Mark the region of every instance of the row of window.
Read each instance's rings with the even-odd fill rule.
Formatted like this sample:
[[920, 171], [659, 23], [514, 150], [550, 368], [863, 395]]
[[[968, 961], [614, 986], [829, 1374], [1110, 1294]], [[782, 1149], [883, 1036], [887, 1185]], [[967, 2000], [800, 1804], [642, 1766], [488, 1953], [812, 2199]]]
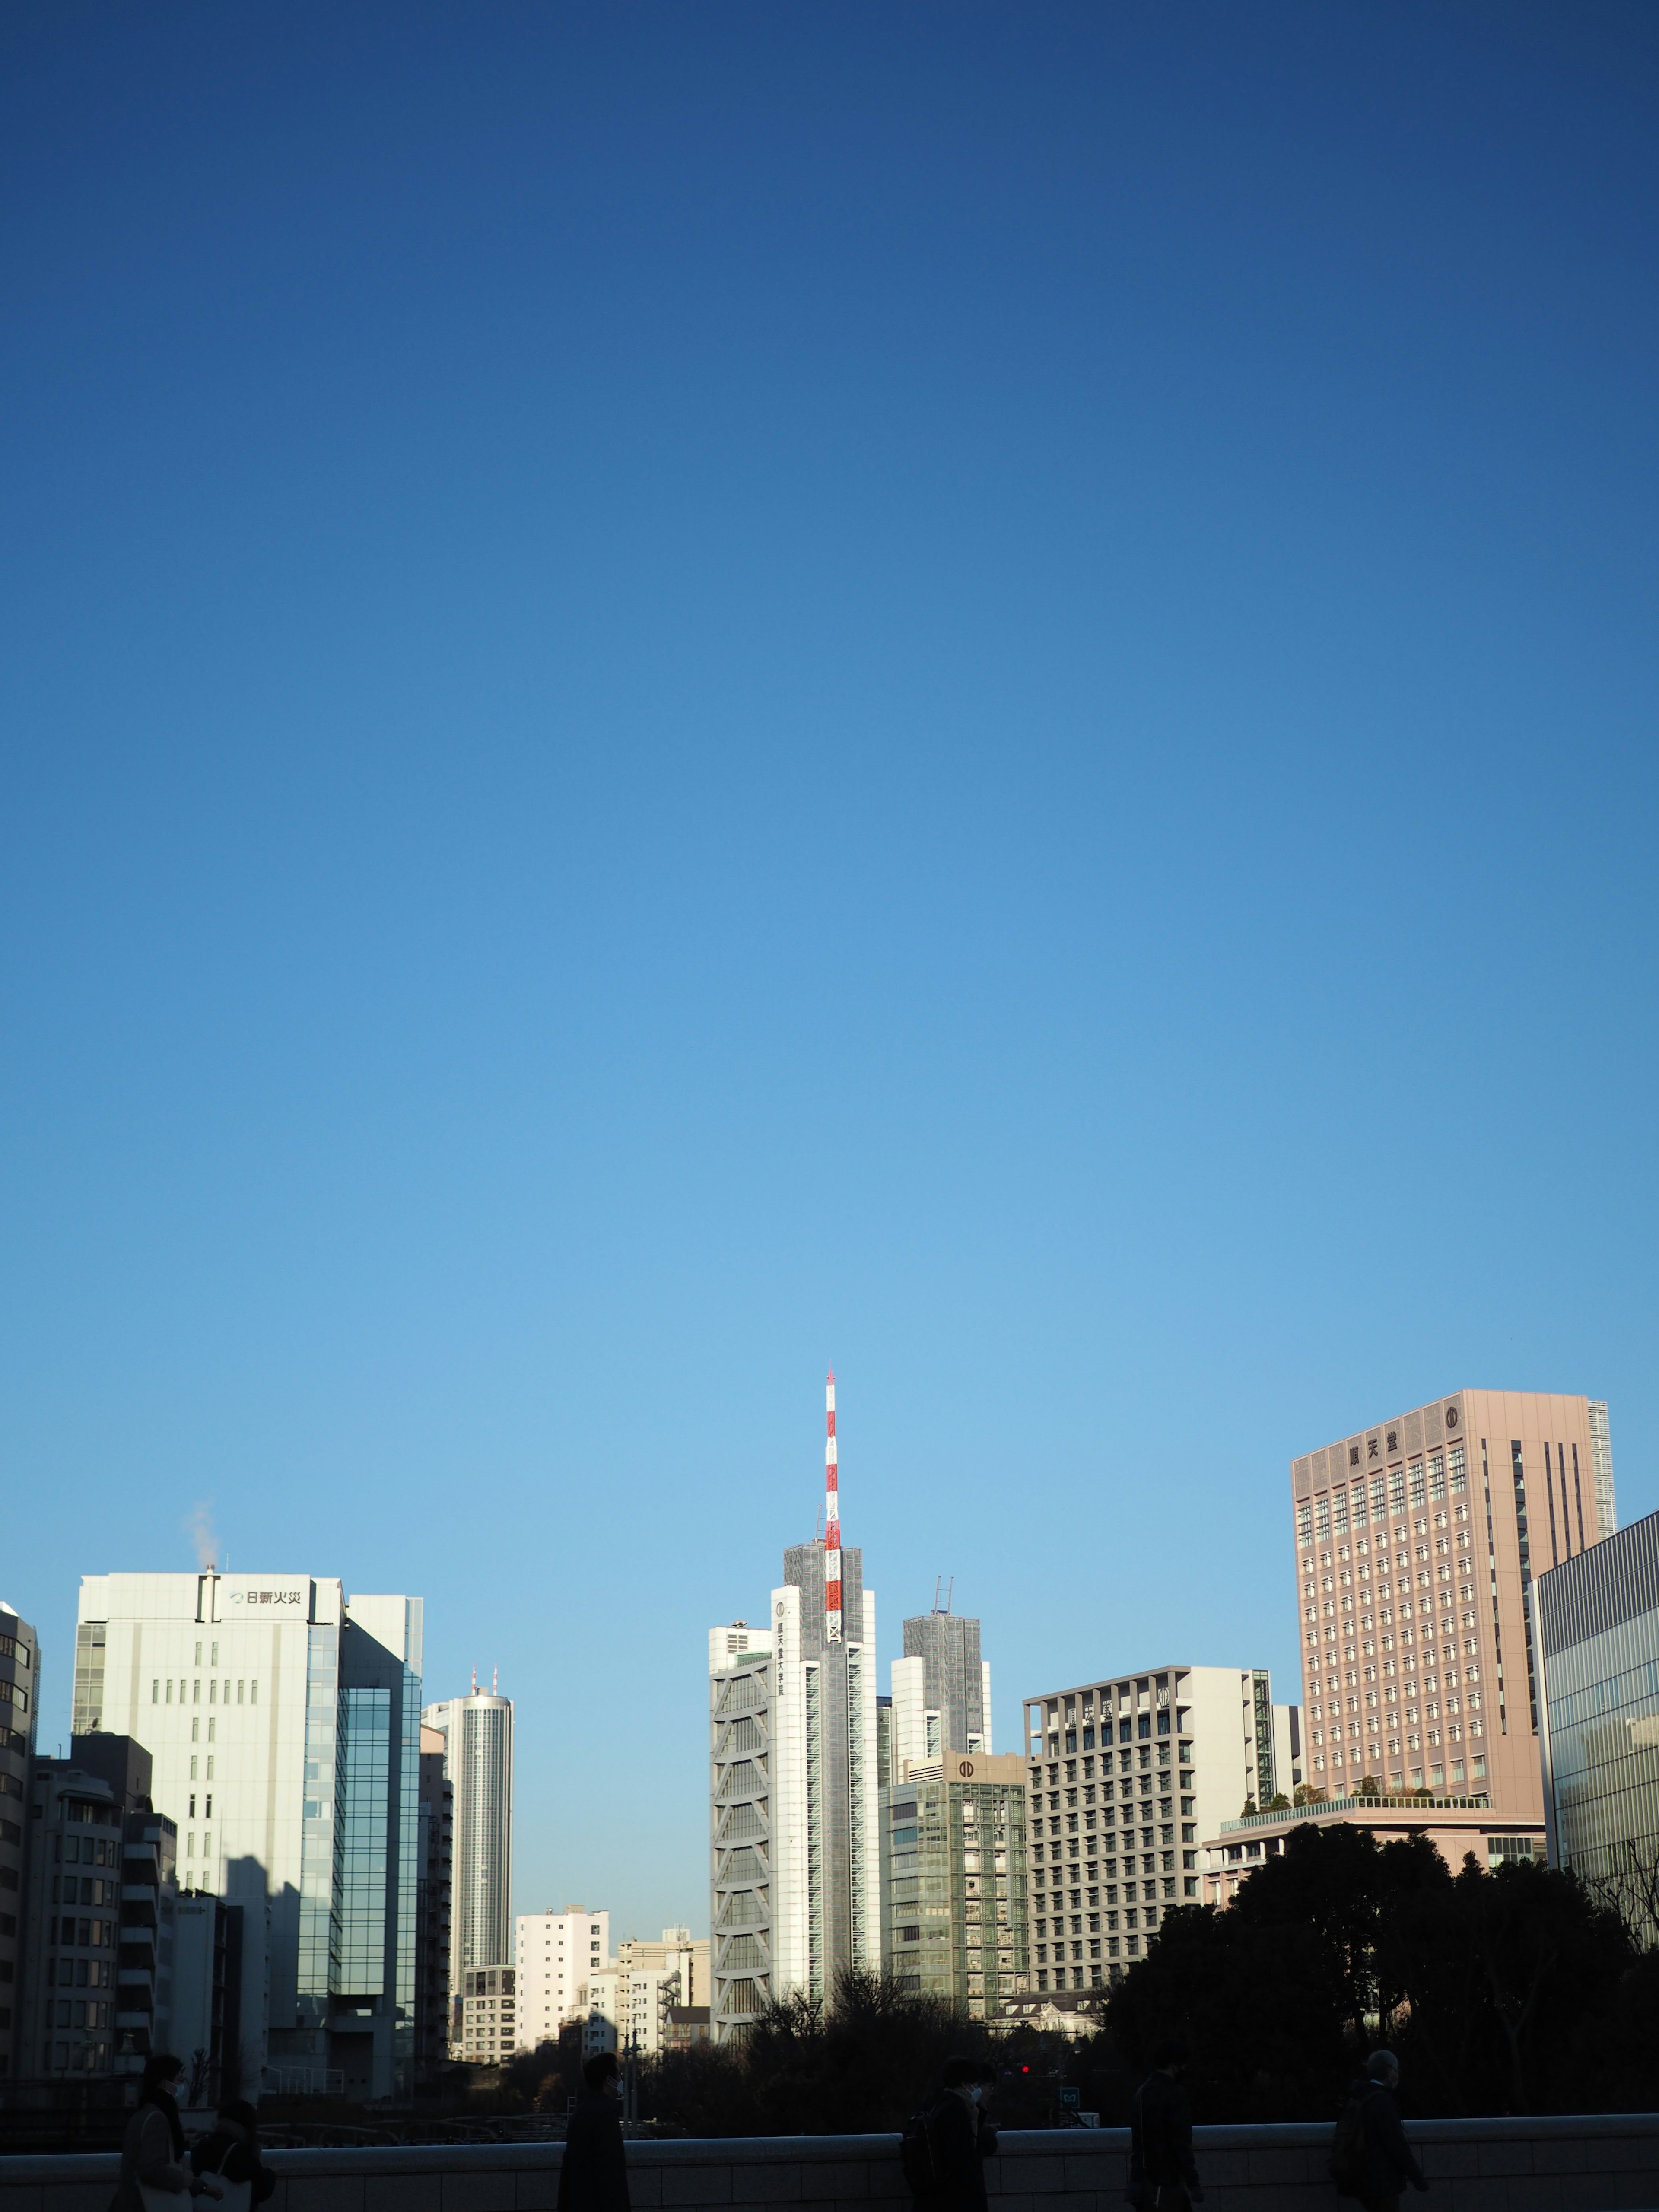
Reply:
[[1298, 1540], [1307, 1542], [1316, 1534], [1322, 1539], [1346, 1534], [1351, 1522], [1355, 1528], [1383, 1518], [1385, 1504], [1390, 1514], [1404, 1513], [1411, 1506], [1434, 1502], [1467, 1491], [1467, 1466], [1464, 1445], [1452, 1444], [1449, 1456], [1437, 1450], [1428, 1455], [1393, 1468], [1353, 1482], [1350, 1488], [1323, 1493], [1297, 1507]]
[[[232, 1698], [232, 1679], [214, 1677], [208, 1680], [209, 1705], [258, 1705], [258, 1678], [236, 1679], [234, 1682], [235, 1696]], [[174, 1678], [153, 1678], [152, 1689], [152, 1705], [174, 1704]], [[191, 1682], [180, 1678], [177, 1683], [177, 1704], [201, 1705], [202, 1680], [197, 1679]]]
[[59, 1919], [54, 1916], [47, 1923], [49, 1942], [89, 1948], [112, 1948], [118, 1943], [118, 1922], [97, 1918], [64, 1917]]
[[62, 1988], [108, 1987], [112, 1985], [114, 1962], [111, 1960], [59, 1956], [47, 1960], [46, 1985]]

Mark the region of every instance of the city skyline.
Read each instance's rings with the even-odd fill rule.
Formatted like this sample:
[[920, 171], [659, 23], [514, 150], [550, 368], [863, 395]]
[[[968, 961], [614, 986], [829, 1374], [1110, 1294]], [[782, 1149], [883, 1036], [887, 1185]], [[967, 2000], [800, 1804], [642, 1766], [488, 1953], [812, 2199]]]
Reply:
[[515, 1911], [602, 1896], [623, 1934], [702, 1918], [707, 1624], [758, 1607], [821, 1498], [815, 1383], [835, 1365], [863, 1559], [890, 1622], [923, 1614], [943, 1574], [995, 1659], [994, 1743], [1017, 1742], [1022, 1697], [1167, 1657], [1297, 1678], [1288, 1465], [1340, 1433], [1462, 1389], [1581, 1395], [1612, 1406], [1624, 1519], [1659, 1507], [1654, 1294], [1658, 658], [1652, 362], [1659, 343], [1659, 33], [1631, 8], [1103, 10], [1080, 6], [669, 9], [219, 9], [11, 12], [5, 21], [4, 662], [0, 962], [0, 1429], [6, 1596], [41, 1637], [44, 1750], [69, 1742], [78, 1577], [321, 1560], [348, 1588], [422, 1593], [430, 1698], [496, 1668], [519, 1705]]
[[[1580, 1440], [1583, 1496], [1589, 1498], [1591, 1528], [1589, 1540], [1593, 1543], [1615, 1516], [1612, 1455], [1609, 1439], [1609, 1409], [1605, 1401], [1589, 1401], [1587, 1414], [1578, 1422], [1583, 1432]], [[959, 1611], [942, 1610], [939, 1592], [946, 1577], [937, 1577], [933, 1602], [925, 1613], [900, 1621], [894, 1638], [897, 1649], [886, 1649], [877, 1644], [878, 1679], [897, 1688], [897, 1679], [891, 1673], [894, 1660], [908, 1660], [911, 1666], [920, 1668], [921, 1661], [908, 1657], [913, 1646], [920, 1650], [931, 1622], [943, 1631], [948, 1624], [951, 1632], [979, 1628], [978, 1620], [967, 1620]], [[515, 1865], [520, 1838], [510, 1811], [513, 1792], [510, 1775], [512, 1733], [517, 1723], [514, 1701], [478, 1687], [474, 1667], [471, 1689], [452, 1700], [428, 1701], [420, 1717], [422, 1728], [428, 1730], [434, 1718], [469, 1706], [503, 1711], [508, 1732], [508, 1764], [507, 1855], [509, 1868]], [[75, 1693], [75, 1728], [99, 1724], [99, 1714], [94, 1708], [101, 1705], [102, 1683], [101, 1651], [94, 1655], [84, 1649], [89, 1631], [83, 1626], [76, 1632], [77, 1650], [75, 1661], [79, 1686]], [[1297, 1570], [1297, 1555], [1293, 1551], [1291, 1572], [1287, 1576], [1285, 1605], [1281, 1608], [1270, 1607], [1265, 1611], [1258, 1636], [1258, 1644], [1268, 1644], [1282, 1634], [1278, 1613], [1297, 1616], [1305, 1613], [1305, 1595], [1301, 1588]], [[1396, 1437], [1408, 1434], [1399, 1424], [1407, 1421], [1418, 1425], [1408, 1433], [1414, 1442], [1398, 1447], [1401, 1449], [1416, 1449], [1423, 1432], [1421, 1425], [1426, 1414], [1434, 1413], [1433, 1403], [1417, 1414], [1393, 1417], [1396, 1428], [1388, 1430], [1382, 1423], [1370, 1425], [1370, 1433], [1374, 1433], [1381, 1448], [1386, 1432], [1389, 1455], [1396, 1452]], [[514, 1874], [508, 1873], [509, 1905], [505, 1916], [509, 1930], [514, 1921], [527, 1913], [542, 1913], [550, 1909], [544, 1900], [538, 1902], [534, 1893], [526, 1889]], [[688, 1872], [676, 1864], [672, 1872], [665, 1873], [660, 1864], [653, 1869], [654, 1877], [645, 1893], [654, 1896], [658, 1892], [674, 1895], [689, 1890], [696, 1896], [695, 1863]], [[1322, 1787], [1333, 1779], [1320, 1762], [1319, 1751], [1310, 1741], [1308, 1731], [1315, 1724], [1309, 1711], [1310, 1701], [1304, 1698], [1301, 1723], [1303, 1740], [1309, 1748], [1307, 1779]], [[797, 1563], [789, 1571], [791, 1576], [805, 1573], [814, 1553], [820, 1560], [824, 1557], [823, 1537], [826, 1521], [821, 1510], [818, 1521], [818, 1533], [811, 1545], [788, 1547], [788, 1556]], [[540, 1870], [547, 1865], [544, 1838], [532, 1836], [530, 1857], [538, 1872], [523, 1878], [559, 1886], [564, 1878], [556, 1865], [550, 1876]], [[1298, 1487], [1298, 1495], [1310, 1495], [1309, 1468], [1324, 1459], [1322, 1452], [1310, 1462], [1305, 1453], [1292, 1463], [1293, 1486]], [[1468, 1394], [1471, 1403], [1486, 1401], [1489, 1396], [1502, 1403], [1530, 1406], [1537, 1394], [1474, 1392]], [[1018, 1741], [1024, 1734], [1024, 1708], [1029, 1711], [1032, 1692], [1017, 1691], [1006, 1700], [1022, 1714], [1018, 1736], [1011, 1727], [1006, 1741]], [[425, 1607], [421, 1599], [386, 1601], [368, 1598], [353, 1601], [370, 1608], [381, 1604], [413, 1605], [419, 1622], [425, 1620]], [[706, 1895], [695, 1903], [680, 1895], [680, 1917], [689, 1917], [699, 1926], [698, 1912], [707, 1909]], [[1291, 1647], [1297, 1656], [1286, 1671], [1286, 1680], [1298, 1681], [1301, 1671], [1300, 1629], [1292, 1622], [1292, 1633], [1296, 1639]], [[627, 1925], [633, 1934], [640, 1931], [633, 1923], [641, 1917], [635, 1908], [625, 1907], [614, 1915], [618, 1925]], [[50, 1692], [40, 1710], [49, 1731], [40, 1739], [43, 1755], [55, 1747], [50, 1739]], [[819, 1595], [811, 1601], [820, 1613], [827, 1609], [827, 1595], [821, 1568], [815, 1586]], [[1566, 1403], [1583, 1407], [1586, 1402], [1582, 1398], [1565, 1400], [1546, 1395], [1538, 1402], [1553, 1407]], [[977, 1673], [988, 1693], [992, 1671], [988, 1662], [974, 1662]], [[829, 1388], [831, 1451], [835, 1446], [834, 1378]], [[1510, 1425], [1520, 1425], [1530, 1433], [1534, 1417], [1529, 1411], [1516, 1416]], [[113, 1579], [137, 1586], [155, 1579], [148, 1576], [117, 1577]], [[112, 1578], [107, 1576], [82, 1577], [81, 1583], [100, 1588]], [[227, 1570], [224, 1578], [226, 1589], [247, 1582], [247, 1577], [230, 1577]], [[512, 1964], [514, 1946], [510, 1933], [507, 1941], [507, 1958], [500, 1963]], [[1461, 1406], [1466, 1394], [1459, 1389], [1444, 1404]], [[44, 1656], [40, 1672], [50, 1681], [50, 1654]], [[857, 1565], [862, 1556], [862, 1546], [849, 1554], [854, 1563], [854, 1572], [860, 1571]], [[461, 1941], [458, 1912], [455, 1958], [459, 1960]], [[1569, 1430], [1573, 1424], [1557, 1416], [1555, 1426]], [[414, 1632], [417, 1649], [424, 1632], [419, 1624]], [[728, 1633], [725, 1628], [706, 1632], [710, 1638]], [[180, 1585], [194, 1578], [182, 1575], [172, 1578]], [[915, 1688], [915, 1697], [920, 1701], [922, 1688], [919, 1679]], [[1115, 1669], [1095, 1668], [1085, 1672], [1111, 1673]], [[1198, 1662], [1228, 1667], [1233, 1662], [1224, 1659], [1218, 1662]], [[1363, 1446], [1368, 1431], [1364, 1429], [1357, 1433]], [[1541, 1788], [1541, 1781], [1533, 1777], [1528, 1785]], [[1311, 1506], [1308, 1507], [1309, 1531], [1312, 1531]], [[143, 1741], [142, 1724], [132, 1731]], [[1553, 1492], [1549, 1493], [1546, 1511], [1553, 1505]], [[460, 1895], [461, 1883], [457, 1875], [457, 1898]], [[1484, 1779], [1471, 1787], [1490, 1786]], [[461, 1969], [453, 1964], [451, 1970], [458, 1975]], [[612, 1916], [606, 1907], [607, 1923]], [[1454, 1785], [1448, 1782], [1442, 1786], [1450, 1789]], [[1343, 1446], [1345, 1462], [1348, 1446]], [[1566, 1461], [1563, 1458], [1564, 1480]], [[761, 1648], [758, 1637], [755, 1648]], [[269, 1583], [270, 1577], [259, 1578]], [[948, 1607], [953, 1600], [944, 1601]], [[712, 1660], [713, 1643], [709, 1646]]]

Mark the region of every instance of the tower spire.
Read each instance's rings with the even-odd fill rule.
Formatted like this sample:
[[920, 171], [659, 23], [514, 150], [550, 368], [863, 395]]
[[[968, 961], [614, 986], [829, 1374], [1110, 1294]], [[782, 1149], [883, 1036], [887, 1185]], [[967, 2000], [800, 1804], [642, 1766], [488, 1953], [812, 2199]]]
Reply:
[[825, 1528], [824, 1577], [825, 1581], [826, 1642], [838, 1644], [842, 1639], [841, 1530], [839, 1510], [835, 1380], [832, 1369], [829, 1373], [826, 1384]]

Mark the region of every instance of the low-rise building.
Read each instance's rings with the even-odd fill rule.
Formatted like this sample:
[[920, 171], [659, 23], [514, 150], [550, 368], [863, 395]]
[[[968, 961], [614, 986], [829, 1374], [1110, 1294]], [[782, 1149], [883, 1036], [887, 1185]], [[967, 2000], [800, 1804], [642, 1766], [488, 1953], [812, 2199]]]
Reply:
[[1009, 2002], [1028, 1987], [1024, 1767], [1017, 1757], [956, 1754], [931, 1764], [907, 1762], [907, 1778], [879, 1793], [884, 1954], [902, 1990], [947, 1998], [977, 2019], [1000, 2020]]
[[1347, 1824], [1364, 1826], [1382, 1843], [1425, 1832], [1455, 1873], [1471, 1853], [1480, 1866], [1492, 1869], [1509, 1860], [1543, 1858], [1546, 1840], [1541, 1822], [1501, 1822], [1486, 1797], [1431, 1800], [1367, 1796], [1321, 1802], [1224, 1821], [1200, 1848], [1200, 1901], [1207, 1905], [1230, 1905], [1244, 1880], [1268, 1860], [1281, 1854], [1290, 1836], [1303, 1827]]
[[464, 1969], [461, 1978], [460, 2057], [465, 2063], [497, 2065], [510, 2060], [519, 2045], [516, 2000], [516, 1971], [512, 1966], [495, 1966]]
[[665, 2048], [671, 2051], [687, 2050], [711, 2041], [710, 2008], [707, 2003], [700, 2006], [675, 2006], [670, 2008], [667, 2018]]

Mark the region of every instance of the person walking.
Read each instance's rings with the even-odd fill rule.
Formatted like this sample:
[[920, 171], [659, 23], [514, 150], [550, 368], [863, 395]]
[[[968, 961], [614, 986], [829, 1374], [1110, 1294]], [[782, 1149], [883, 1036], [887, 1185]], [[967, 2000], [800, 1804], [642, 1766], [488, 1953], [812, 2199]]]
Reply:
[[263, 2166], [258, 2141], [258, 2113], [252, 2104], [239, 2099], [221, 2103], [213, 2131], [192, 2145], [190, 2155], [191, 2166], [198, 2175], [211, 2174], [225, 2184], [224, 2212], [251, 2212], [276, 2192], [276, 2177]]
[[1128, 2203], [1146, 2212], [1182, 2212], [1202, 2199], [1203, 2193], [1193, 2158], [1190, 2104], [1180, 2078], [1188, 2062], [1184, 2045], [1170, 2041], [1155, 2049], [1152, 2070], [1135, 2093], [1132, 2103]]
[[1339, 2125], [1338, 2156], [1332, 2163], [1339, 2194], [1357, 2198], [1365, 2212], [1399, 2212], [1401, 2191], [1406, 2184], [1422, 2192], [1430, 2186], [1406, 2138], [1396, 2095], [1401, 2069], [1395, 2055], [1382, 2048], [1370, 2055], [1364, 2072], [1351, 2087], [1347, 2110]]
[[218, 2199], [223, 2192], [215, 2178], [194, 2174], [185, 2161], [185, 2140], [173, 2089], [184, 2074], [184, 2063], [175, 2055], [157, 2052], [146, 2060], [140, 2082], [138, 2102], [128, 2123], [123, 2142], [119, 2183], [108, 2212], [155, 2212], [170, 2200], [200, 2196]]
[[983, 2160], [996, 2153], [999, 2138], [987, 2109], [997, 2080], [995, 2069], [982, 2058], [964, 2055], [945, 2062], [940, 2089], [911, 2124], [910, 2132], [920, 2131], [920, 2142], [907, 2154], [915, 2203], [927, 2212], [985, 2212], [987, 2199]]
[[581, 2068], [585, 2087], [568, 2123], [559, 2176], [556, 2212], [629, 2212], [629, 2197], [619, 2104], [618, 2063], [615, 2052], [604, 2051], [589, 2057]]

